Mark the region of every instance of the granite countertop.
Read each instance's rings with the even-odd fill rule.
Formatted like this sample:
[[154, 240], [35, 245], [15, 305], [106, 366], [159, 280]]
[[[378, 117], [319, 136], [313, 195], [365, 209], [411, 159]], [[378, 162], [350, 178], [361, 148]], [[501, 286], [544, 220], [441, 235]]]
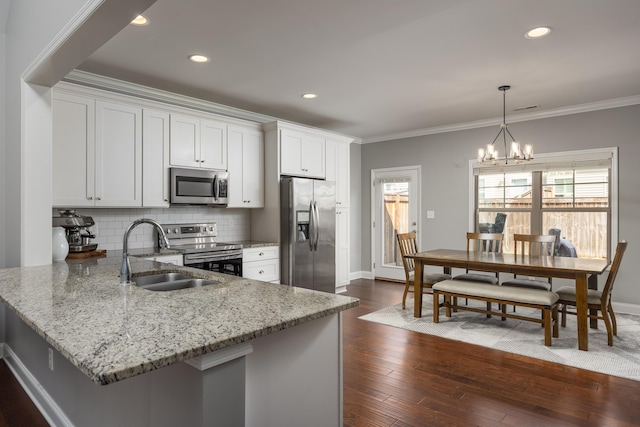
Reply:
[[294, 326], [357, 306], [360, 302], [354, 298], [264, 282], [130, 257], [134, 277], [138, 275], [181, 271], [195, 277], [217, 280], [221, 283], [202, 287], [164, 292], [154, 292], [131, 285], [119, 285], [119, 270], [121, 257], [111, 253], [108, 257], [55, 262], [51, 265], [0, 270], [0, 300], [52, 346], [97, 384], [109, 384]]

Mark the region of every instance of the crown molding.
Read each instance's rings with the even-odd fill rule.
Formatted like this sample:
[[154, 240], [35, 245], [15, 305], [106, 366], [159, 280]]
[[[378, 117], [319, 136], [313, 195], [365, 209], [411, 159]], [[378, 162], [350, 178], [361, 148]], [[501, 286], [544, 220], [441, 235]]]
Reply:
[[282, 119], [262, 114], [236, 108], [217, 103], [145, 86], [75, 69], [63, 78], [64, 82], [134, 97], [147, 100], [224, 116], [235, 119], [242, 119], [263, 125], [270, 124], [274, 126], [281, 124], [303, 131], [309, 131], [320, 132], [331, 138], [352, 142], [361, 143], [360, 139], [349, 135], [287, 121]]
[[277, 118], [212, 102], [170, 92], [120, 80], [75, 69], [62, 80], [67, 82], [145, 99], [216, 114], [236, 118], [247, 120], [263, 124], [278, 120]]
[[[509, 123], [522, 122], [568, 115], [635, 105], [640, 104], [640, 96], [631, 96], [627, 97], [584, 104], [536, 112], [507, 116], [505, 121]], [[502, 117], [497, 118], [470, 122], [422, 129], [411, 131], [392, 134], [369, 138], [363, 138], [360, 143], [364, 144], [422, 136], [459, 131], [491, 126], [502, 125]]]

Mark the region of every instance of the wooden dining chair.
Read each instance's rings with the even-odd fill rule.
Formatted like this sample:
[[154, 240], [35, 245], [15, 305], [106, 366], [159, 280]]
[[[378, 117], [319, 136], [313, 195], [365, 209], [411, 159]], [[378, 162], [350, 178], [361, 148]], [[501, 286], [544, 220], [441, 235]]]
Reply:
[[[603, 320], [606, 327], [608, 338], [608, 345], [613, 347], [613, 336], [617, 334], [617, 325], [615, 316], [611, 302], [611, 294], [621, 261], [628, 244], [628, 242], [623, 240], [617, 244], [616, 252], [614, 258], [609, 274], [604, 287], [602, 291], [594, 290], [589, 289], [587, 295], [588, 309], [597, 311], [594, 314], [588, 313], [588, 317]], [[566, 314], [577, 314], [567, 310], [568, 306], [576, 307], [576, 290], [574, 286], [567, 286], [559, 288], [556, 292], [559, 296], [558, 302], [561, 313], [561, 326], [566, 327]]]
[[[469, 233], [467, 235], [467, 252], [502, 253], [502, 244], [504, 236], [502, 233]], [[498, 284], [499, 280], [499, 273], [492, 274], [472, 273], [467, 269], [465, 274], [462, 274], [454, 277], [454, 280], [465, 280], [493, 284]]]
[[[554, 256], [556, 236], [551, 235], [514, 234], [514, 253], [515, 257], [534, 256]], [[539, 279], [519, 278], [515, 274], [513, 279], [502, 282], [502, 286], [508, 286], [535, 289], [540, 289], [550, 291], [552, 288], [552, 282], [551, 278]]]
[[[414, 281], [414, 275], [415, 265], [414, 260], [410, 258], [406, 258], [406, 255], [412, 255], [418, 252], [416, 233], [415, 231], [407, 233], [401, 233], [397, 234], [397, 238], [405, 272], [405, 288], [402, 301], [402, 308], [405, 308], [407, 295], [410, 289], [413, 289]], [[451, 279], [450, 274], [443, 274], [435, 273], [427, 274], [426, 271], [423, 275], [423, 294], [434, 284], [441, 281]]]

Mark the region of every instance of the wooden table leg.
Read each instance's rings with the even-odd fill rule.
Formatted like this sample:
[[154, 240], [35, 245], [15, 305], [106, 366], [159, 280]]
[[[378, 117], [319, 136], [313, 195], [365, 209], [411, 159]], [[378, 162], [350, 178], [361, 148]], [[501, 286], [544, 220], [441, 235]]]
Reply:
[[588, 351], [588, 332], [587, 321], [588, 319], [587, 314], [588, 310], [587, 289], [587, 274], [576, 276], [576, 297], [577, 319], [578, 341], [578, 346], [580, 350]]
[[[588, 289], [595, 290], [599, 289], [598, 288], [598, 276], [594, 274], [593, 274], [589, 276], [588, 281]], [[595, 329], [597, 329], [598, 321], [596, 317], [597, 313], [598, 315], [598, 310], [594, 310], [590, 309], [589, 314], [594, 317], [589, 317], [590, 328]]]
[[423, 265], [421, 260], [415, 259], [414, 276], [414, 317], [419, 318], [421, 317], [422, 303], [423, 277]]

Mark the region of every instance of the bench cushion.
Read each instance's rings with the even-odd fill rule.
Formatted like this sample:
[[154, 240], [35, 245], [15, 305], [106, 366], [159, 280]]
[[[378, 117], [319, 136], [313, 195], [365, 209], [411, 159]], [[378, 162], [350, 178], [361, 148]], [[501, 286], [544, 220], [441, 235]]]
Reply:
[[458, 280], [476, 282], [487, 283], [495, 285], [499, 284], [498, 283], [498, 278], [494, 275], [482, 274], [468, 273], [466, 274], [459, 275], [453, 278], [453, 280]]
[[547, 290], [547, 291], [551, 290], [551, 285], [548, 280], [526, 279], [522, 278], [522, 279], [515, 278], [517, 279], [507, 280], [509, 281], [502, 282], [501, 286], [507, 286], [524, 288], [537, 289]]
[[491, 299], [530, 304], [550, 306], [554, 304], [558, 301], [558, 295], [554, 292], [537, 289], [533, 289], [497, 286], [483, 283], [459, 280], [446, 280], [437, 283], [432, 287], [434, 290], [464, 295], [471, 297], [476, 296]]

